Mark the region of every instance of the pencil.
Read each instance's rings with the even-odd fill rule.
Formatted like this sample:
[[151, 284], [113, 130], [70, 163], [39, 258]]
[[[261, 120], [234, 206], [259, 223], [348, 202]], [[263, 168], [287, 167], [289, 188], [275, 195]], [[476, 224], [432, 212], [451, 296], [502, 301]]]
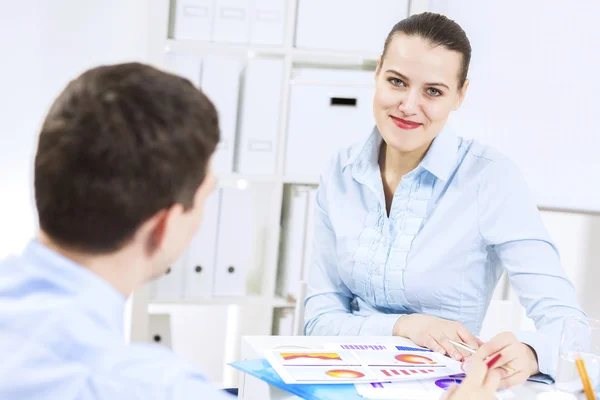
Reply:
[[[471, 354], [475, 354], [476, 350], [463, 343], [456, 342], [449, 339], [448, 339], [450, 343], [454, 345], [454, 346], [467, 352]], [[509, 365], [503, 365], [499, 367], [510, 373], [514, 373], [516, 371]]]
[[576, 364], [579, 375], [583, 384], [584, 391], [588, 400], [595, 400], [596, 398], [594, 393], [592, 387], [589, 376], [588, 376], [584, 361], [579, 355], [576, 360]]

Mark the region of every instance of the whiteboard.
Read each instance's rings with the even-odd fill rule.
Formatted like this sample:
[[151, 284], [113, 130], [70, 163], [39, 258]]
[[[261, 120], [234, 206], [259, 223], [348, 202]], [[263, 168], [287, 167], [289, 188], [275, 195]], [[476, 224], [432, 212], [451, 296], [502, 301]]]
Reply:
[[499, 150], [511, 158], [520, 168], [538, 205], [542, 208], [600, 212], [600, 130], [599, 126], [600, 106], [600, 33], [599, 29], [600, 1], [594, 0], [571, 1], [545, 0], [462, 0], [458, 1], [430, 0], [428, 10], [446, 15], [461, 25], [469, 37], [473, 52], [469, 78], [471, 83], [462, 107], [450, 117], [449, 124], [461, 137], [474, 138]]

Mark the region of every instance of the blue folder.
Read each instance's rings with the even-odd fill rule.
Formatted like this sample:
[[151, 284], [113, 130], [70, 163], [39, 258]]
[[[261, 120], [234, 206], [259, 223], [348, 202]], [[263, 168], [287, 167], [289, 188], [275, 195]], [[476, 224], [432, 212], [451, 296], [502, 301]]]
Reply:
[[353, 384], [286, 384], [279, 376], [266, 359], [258, 359], [252, 360], [240, 361], [228, 364], [241, 371], [264, 381], [273, 386], [284, 390], [306, 400], [364, 400], [366, 399], [358, 394]]
[[[358, 394], [353, 384], [286, 384], [279, 376], [266, 359], [256, 359], [234, 362], [229, 365], [243, 372], [251, 375], [266, 382], [271, 385], [286, 391], [306, 400], [364, 400], [366, 399]], [[545, 375], [541, 374], [528, 379], [532, 381], [549, 384], [552, 383], [552, 379]]]

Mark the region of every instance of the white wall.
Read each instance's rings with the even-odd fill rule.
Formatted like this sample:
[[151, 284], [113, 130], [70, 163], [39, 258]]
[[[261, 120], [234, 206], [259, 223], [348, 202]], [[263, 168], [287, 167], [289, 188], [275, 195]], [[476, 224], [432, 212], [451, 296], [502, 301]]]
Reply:
[[[600, 215], [579, 214], [545, 210], [541, 212], [543, 221], [559, 251], [563, 267], [576, 288], [580, 305], [590, 318], [600, 319], [600, 295], [596, 287], [600, 281], [600, 270], [598, 266], [600, 259]], [[511, 330], [536, 330], [533, 321], [526, 317], [525, 309], [520, 305], [518, 297], [514, 291], [501, 280], [487, 314], [480, 335], [485, 340], [502, 331]]]
[[37, 89], [41, 82], [42, 51], [38, 31], [31, 28], [40, 26], [42, 17], [34, 7], [24, 7], [14, 2], [7, 2], [3, 7], [3, 16], [0, 25], [0, 46], [4, 52], [0, 66], [0, 190], [1, 197], [0, 218], [0, 258], [21, 248], [34, 229], [34, 216], [31, 205], [30, 176], [30, 164], [35, 135], [45, 102], [42, 95]]
[[582, 214], [559, 212], [543, 211], [542, 215], [544, 222], [559, 250], [563, 266], [567, 274], [574, 284], [578, 293], [579, 300], [584, 311], [591, 317], [600, 319], [600, 293], [597, 288], [600, 281], [600, 215]]
[[99, 64], [133, 60], [146, 60], [149, 51], [148, 12], [148, 0], [32, 0], [24, 2], [18, 1], [3, 1], [0, 28], [0, 48], [4, 51], [0, 65], [0, 192], [2, 196], [0, 211], [0, 258], [20, 250], [33, 235], [37, 227], [32, 191], [32, 165], [38, 131], [48, 107], [67, 82], [85, 69]]

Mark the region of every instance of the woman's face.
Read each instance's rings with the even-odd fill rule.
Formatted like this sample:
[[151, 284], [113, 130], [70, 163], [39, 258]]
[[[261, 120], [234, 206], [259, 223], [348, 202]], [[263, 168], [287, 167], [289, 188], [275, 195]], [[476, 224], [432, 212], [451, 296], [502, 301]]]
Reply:
[[442, 46], [434, 46], [419, 36], [408, 36], [404, 34], [397, 34], [390, 43], [384, 59], [379, 61], [376, 72], [376, 88], [373, 107], [375, 120], [378, 128], [387, 144], [401, 153], [410, 153], [416, 151], [425, 151], [444, 126], [451, 111], [455, 110], [460, 106], [468, 85], [467, 81], [462, 88], [458, 88], [462, 57], [459, 52], [449, 50]]

